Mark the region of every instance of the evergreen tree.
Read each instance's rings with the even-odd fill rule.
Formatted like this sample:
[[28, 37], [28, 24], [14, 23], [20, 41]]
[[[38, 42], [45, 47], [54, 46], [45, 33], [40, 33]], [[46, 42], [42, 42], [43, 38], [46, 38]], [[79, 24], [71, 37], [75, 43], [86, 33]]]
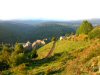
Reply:
[[84, 20], [78, 29], [77, 28], [76, 34], [88, 34], [93, 28], [92, 24], [86, 20], [85, 21]]

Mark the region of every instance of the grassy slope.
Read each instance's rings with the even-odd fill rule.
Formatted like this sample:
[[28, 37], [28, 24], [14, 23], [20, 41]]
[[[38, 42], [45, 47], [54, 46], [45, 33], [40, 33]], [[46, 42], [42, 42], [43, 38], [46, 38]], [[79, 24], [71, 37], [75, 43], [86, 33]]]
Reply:
[[[78, 68], [80, 68], [81, 62], [83, 62], [82, 66], [86, 66], [90, 60], [92, 60], [95, 56], [95, 59], [98, 55], [99, 57], [100, 51], [99, 52], [100, 48], [100, 39], [91, 40], [83, 41], [81, 40], [77, 41], [69, 40], [63, 39], [65, 40], [57, 41], [56, 46], [53, 53], [52, 52], [52, 56], [48, 58], [45, 58], [45, 57], [48, 53], [50, 50], [52, 46], [53, 42], [51, 42], [46, 45], [42, 47], [38, 50], [38, 55], [39, 55], [37, 59], [34, 61], [32, 61], [28, 67], [24, 66], [23, 65], [23, 64], [20, 65], [11, 69], [11, 73], [12, 71], [14, 75], [67, 75], [65, 74], [70, 75], [75, 75], [72, 73], [77, 73]], [[87, 73], [87, 71], [83, 71], [86, 73]], [[87, 69], [86, 67], [85, 70]], [[89, 75], [88, 73], [87, 75]], [[81, 61], [78, 61], [79, 60]]]
[[[76, 41], [78, 42], [74, 41], [64, 40], [59, 41], [61, 40], [57, 41], [55, 49], [53, 53], [54, 54], [63, 52], [68, 51], [79, 49], [81, 49], [87, 47], [89, 45], [90, 45], [91, 42], [89, 41]], [[50, 43], [43, 47], [38, 50], [38, 53], [39, 57], [37, 58], [41, 59], [39, 58], [44, 58], [47, 54], [51, 48], [53, 43], [52, 41], [51, 43]]]
[[39, 75], [44, 74], [42, 75], [50, 73], [48, 74], [59, 74], [63, 72], [66, 66], [66, 62], [69, 60], [71, 60], [77, 57], [74, 56], [76, 56], [75, 51], [79, 53], [81, 51], [86, 48], [90, 47], [92, 42], [92, 45], [95, 45], [96, 42], [94, 43], [91, 41], [90, 40], [86, 41], [76, 41], [78, 42], [74, 41], [65, 40], [59, 41], [61, 40], [57, 41], [55, 49], [51, 57], [44, 59], [43, 59], [47, 54], [52, 46], [52, 44], [53, 42], [50, 43], [39, 49], [38, 52], [39, 57], [38, 58], [34, 63], [33, 66], [30, 67], [29, 72], [30, 73], [34, 75], [36, 74]]

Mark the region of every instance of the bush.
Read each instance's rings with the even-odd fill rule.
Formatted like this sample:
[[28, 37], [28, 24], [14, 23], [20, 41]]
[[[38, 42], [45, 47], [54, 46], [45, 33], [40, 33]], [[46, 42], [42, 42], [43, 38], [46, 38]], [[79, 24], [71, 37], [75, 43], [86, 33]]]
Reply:
[[5, 51], [10, 52], [11, 50], [10, 51], [9, 46], [5, 45], [4, 44], [2, 51]]
[[11, 73], [12, 71], [13, 75], [17, 75], [15, 74], [20, 75], [27, 75], [26, 69], [27, 69], [26, 65], [25, 64], [21, 64], [21, 65], [15, 67], [11, 69]]
[[83, 21], [79, 28], [77, 29], [76, 34], [88, 34], [93, 28], [92, 24], [87, 21]]
[[2, 53], [1, 51], [0, 58], [0, 70], [4, 70], [9, 68], [9, 59], [11, 52], [10, 54], [10, 50], [8, 46], [3, 46]]
[[13, 49], [17, 52], [15, 53], [21, 53], [25, 50], [24, 49], [22, 45], [17, 43], [15, 46], [15, 49]]
[[11, 54], [11, 51], [8, 46], [3, 46], [3, 49], [1, 53], [3, 61], [7, 63], [8, 65], [9, 61], [9, 58]]
[[57, 41], [57, 37], [52, 37], [51, 41]]
[[91, 39], [96, 38], [100, 38], [100, 27], [97, 27], [93, 29], [89, 34], [89, 38]]
[[2, 71], [2, 75], [11, 75], [11, 72], [8, 70], [4, 70], [6, 71]]
[[26, 62], [26, 57], [24, 53], [18, 53], [20, 54], [12, 53], [11, 57], [10, 58], [10, 65], [12, 66], [16, 66], [25, 62]]
[[32, 52], [30, 52], [28, 56], [30, 59], [38, 57], [37, 52], [37, 50], [33, 49]]

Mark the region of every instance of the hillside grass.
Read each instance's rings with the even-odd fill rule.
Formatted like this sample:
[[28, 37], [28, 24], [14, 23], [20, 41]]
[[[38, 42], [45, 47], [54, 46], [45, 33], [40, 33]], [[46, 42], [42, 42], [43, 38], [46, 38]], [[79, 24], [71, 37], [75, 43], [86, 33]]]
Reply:
[[[60, 41], [59, 39], [56, 43], [56, 45], [54, 51], [52, 55], [56, 54], [57, 53], [65, 52], [66, 51], [70, 51], [74, 50], [83, 49], [87, 47], [91, 44], [91, 41], [90, 40], [84, 41], [76, 41], [63, 39], [63, 40]], [[38, 50], [37, 52], [39, 56], [37, 57], [40, 59], [44, 58], [48, 53], [50, 50], [52, 46], [53, 42], [52, 42], [48, 44]]]
[[[51, 42], [49, 43], [37, 50], [38, 56], [39, 57], [34, 60], [35, 61], [29, 61], [31, 62], [27, 64], [29, 65], [24, 65], [28, 63], [22, 64], [20, 65], [10, 69], [7, 71], [3, 71], [6, 72], [7, 72], [5, 75], [7, 75], [8, 72], [9, 73], [9, 71], [12, 73], [8, 75], [74, 75], [73, 73], [77, 73], [78, 68], [80, 68], [81, 62], [83, 62], [81, 67], [84, 68], [85, 66], [85, 70], [81, 72], [85, 72], [81, 74], [84, 75], [85, 75], [86, 72], [86, 75], [91, 75], [86, 71], [87, 69], [87, 65], [90, 61], [91, 60], [95, 57], [95, 58], [100, 55], [100, 39], [96, 39], [88, 40], [90, 39], [84, 40], [77, 40], [79, 41], [71, 40], [64, 39], [62, 40], [58, 40], [56, 43], [55, 49], [54, 50], [51, 56], [47, 58], [44, 57], [48, 54], [48, 53], [52, 47], [53, 43], [54, 42]], [[81, 61], [78, 61], [79, 60]]]
[[[68, 63], [72, 62], [76, 64], [78, 63], [73, 62], [73, 60], [77, 60], [78, 55], [79, 56], [81, 57], [80, 60], [83, 60], [87, 62], [88, 61], [94, 57], [96, 56], [94, 56], [90, 57], [92, 56], [90, 54], [93, 52], [84, 52], [87, 51], [89, 49], [91, 51], [92, 51], [91, 47], [95, 46], [94, 49], [93, 53], [95, 54], [93, 55], [96, 55], [98, 52], [95, 53], [96, 48], [97, 48], [100, 46], [96, 44], [100, 44], [100, 40], [97, 39], [95, 40], [79, 41], [65, 40], [57, 41], [55, 49], [51, 57], [47, 58], [44, 58], [48, 53], [51, 47], [52, 47], [52, 43], [54, 42], [52, 42], [43, 47], [38, 50], [38, 56], [39, 54], [38, 60], [34, 61], [36, 62], [31, 68], [29, 72], [32, 74], [33, 72], [33, 75], [63, 75], [64, 72], [65, 74], [67, 62]], [[82, 58], [84, 57], [86, 53], [88, 53], [87, 56], [87, 58]], [[37, 64], [38, 66], [35, 65]], [[71, 75], [73, 74], [68, 74]], [[71, 69], [70, 67], [69, 69]], [[73, 66], [72, 67], [73, 69]]]

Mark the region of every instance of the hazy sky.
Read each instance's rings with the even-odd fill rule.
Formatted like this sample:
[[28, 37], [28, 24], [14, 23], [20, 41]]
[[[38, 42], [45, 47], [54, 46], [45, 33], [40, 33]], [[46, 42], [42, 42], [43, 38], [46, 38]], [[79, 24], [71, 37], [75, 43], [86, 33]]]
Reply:
[[0, 0], [0, 19], [3, 20], [19, 19], [43, 19], [58, 20], [72, 20], [87, 19], [96, 18], [100, 18], [100, 0]]

